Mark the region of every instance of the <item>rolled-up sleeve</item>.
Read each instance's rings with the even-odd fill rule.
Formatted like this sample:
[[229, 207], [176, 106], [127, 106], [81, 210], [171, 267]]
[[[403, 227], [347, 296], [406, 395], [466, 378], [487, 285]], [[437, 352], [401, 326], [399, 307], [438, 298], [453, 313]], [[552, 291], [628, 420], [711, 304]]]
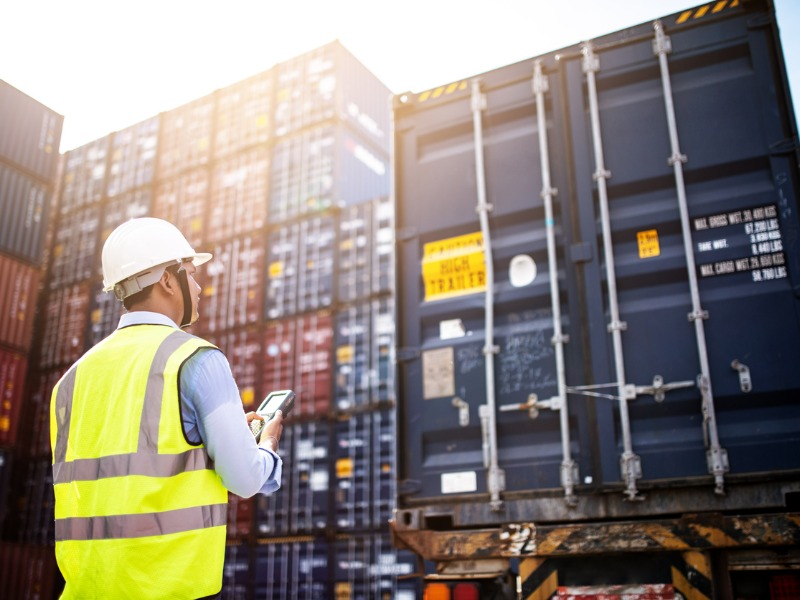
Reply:
[[203, 442], [227, 490], [246, 499], [257, 493], [270, 493], [279, 489], [282, 475], [282, 461], [278, 455], [258, 446], [247, 424], [238, 389], [231, 373], [229, 363], [221, 351], [205, 348], [192, 357], [183, 365], [180, 375], [180, 387], [181, 405], [184, 433], [189, 442], [195, 444]]

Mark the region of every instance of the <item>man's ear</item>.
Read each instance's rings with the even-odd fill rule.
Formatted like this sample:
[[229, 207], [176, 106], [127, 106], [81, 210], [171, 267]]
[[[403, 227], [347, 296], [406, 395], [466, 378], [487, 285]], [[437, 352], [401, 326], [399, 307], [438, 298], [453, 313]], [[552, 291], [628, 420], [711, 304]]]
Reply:
[[177, 279], [167, 270], [165, 270], [162, 275], [158, 282], [158, 284], [166, 295], [174, 295], [176, 292]]

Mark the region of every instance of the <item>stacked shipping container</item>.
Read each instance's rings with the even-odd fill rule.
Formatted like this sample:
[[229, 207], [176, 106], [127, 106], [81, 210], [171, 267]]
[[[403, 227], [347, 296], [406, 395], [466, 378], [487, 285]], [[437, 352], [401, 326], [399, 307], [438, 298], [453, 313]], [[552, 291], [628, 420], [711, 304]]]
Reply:
[[[280, 444], [285, 463], [282, 489], [274, 495], [245, 500], [231, 496], [225, 594], [229, 597], [332, 597], [334, 590], [343, 597], [404, 597], [398, 576], [416, 571], [410, 556], [397, 557], [389, 546], [387, 521], [391, 513], [395, 477], [393, 380], [390, 365], [394, 334], [392, 286], [393, 209], [389, 199], [389, 92], [336, 41], [258, 75], [72, 151], [65, 156], [60, 206], [45, 299], [30, 400], [33, 462], [23, 482], [25, 535], [21, 542], [53, 541], [43, 515], [52, 510], [52, 498], [33, 487], [49, 460], [48, 419], [49, 390], [72, 361], [113, 331], [120, 315], [119, 302], [101, 291], [100, 249], [112, 229], [129, 218], [149, 215], [164, 218], [179, 226], [196, 249], [213, 253], [215, 259], [199, 271], [201, 319], [191, 330], [219, 346], [226, 353], [246, 410], [252, 410], [269, 390], [292, 388], [299, 397]], [[26, 278], [17, 287], [33, 284]]]
[[38, 443], [30, 445], [23, 429], [30, 415], [26, 410], [28, 369], [37, 363], [31, 357], [37, 301], [42, 275], [45, 246], [58, 169], [58, 153], [63, 117], [0, 80], [0, 227], [0, 534], [0, 575], [5, 593], [17, 598], [51, 597], [56, 584], [54, 555], [51, 548], [41, 544], [52, 522], [52, 484], [46, 481], [50, 471], [49, 460], [42, 463], [37, 454]]

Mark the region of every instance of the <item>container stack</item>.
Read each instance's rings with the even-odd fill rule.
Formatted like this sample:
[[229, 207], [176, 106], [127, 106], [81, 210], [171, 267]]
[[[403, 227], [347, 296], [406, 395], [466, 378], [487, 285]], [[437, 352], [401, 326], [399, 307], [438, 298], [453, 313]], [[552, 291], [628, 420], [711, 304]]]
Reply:
[[[58, 176], [60, 140], [64, 118], [5, 82], [0, 80], [0, 533], [0, 576], [5, 592], [16, 598], [49, 597], [56, 585], [55, 566], [52, 548], [43, 543], [40, 533], [49, 526], [48, 505], [52, 511], [52, 479], [47, 483], [50, 471], [48, 458], [42, 463], [35, 444], [30, 444], [27, 434], [29, 377], [37, 362], [33, 349], [38, 294], [43, 281], [46, 241]], [[37, 508], [35, 521], [31, 519], [33, 506]]]
[[[195, 275], [202, 288], [200, 320], [189, 330], [219, 346], [228, 358], [245, 410], [254, 410], [269, 390], [292, 389], [298, 394], [294, 412], [286, 424], [279, 449], [285, 463], [281, 491], [246, 500], [230, 495], [224, 591], [229, 598], [330, 598], [414, 598], [416, 558], [391, 548], [387, 523], [392, 511], [396, 470], [394, 384], [393, 207], [389, 194], [390, 92], [336, 41], [250, 78], [67, 153], [43, 309], [43, 320], [30, 399], [34, 414], [31, 439], [49, 462], [48, 393], [69, 364], [113, 331], [119, 319], [121, 305], [101, 288], [100, 250], [115, 226], [132, 217], [155, 216], [174, 222], [198, 251], [212, 252], [215, 258]], [[52, 497], [30, 503], [26, 527], [37, 540], [52, 540], [52, 532], [41, 529], [53, 519], [36, 519]]]

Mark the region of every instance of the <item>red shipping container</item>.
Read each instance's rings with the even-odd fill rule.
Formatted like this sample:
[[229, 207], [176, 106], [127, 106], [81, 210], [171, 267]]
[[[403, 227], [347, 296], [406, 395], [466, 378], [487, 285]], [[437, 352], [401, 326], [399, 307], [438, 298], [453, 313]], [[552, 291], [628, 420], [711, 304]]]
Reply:
[[263, 296], [264, 264], [264, 235], [251, 235], [231, 240], [210, 249], [214, 256], [213, 260], [203, 267], [203, 275], [204, 285], [199, 308], [200, 318], [198, 325], [199, 331], [209, 334], [255, 324], [261, 321]]
[[45, 305], [40, 366], [44, 368], [59, 365], [69, 365], [77, 360], [84, 353], [91, 293], [89, 281], [53, 291], [49, 295]]
[[263, 359], [263, 395], [278, 389], [293, 389], [297, 396], [293, 415], [316, 416], [327, 414], [330, 410], [332, 391], [332, 347], [333, 333], [332, 318], [329, 312], [323, 311], [292, 319], [269, 322], [266, 327]]
[[175, 178], [160, 182], [157, 188], [153, 203], [153, 216], [167, 220], [176, 226], [184, 235], [193, 247], [198, 251], [204, 240], [204, 226], [209, 184], [209, 174], [207, 168], [201, 168], [183, 174]]
[[262, 360], [261, 343], [262, 337], [260, 330], [255, 328], [237, 330], [214, 335], [206, 338], [212, 343], [219, 347], [226, 356], [230, 365], [232, 373], [238, 387], [245, 411], [255, 410], [261, 399], [258, 395]]
[[38, 269], [7, 257], [0, 255], [0, 343], [23, 350], [30, 349], [40, 274]]
[[0, 447], [11, 447], [15, 445], [21, 406], [23, 397], [27, 365], [27, 360], [24, 354], [0, 349]]
[[228, 539], [239, 539], [248, 536], [253, 526], [254, 504], [254, 498], [245, 499], [229, 492], [228, 506], [227, 535]]
[[209, 204], [209, 222], [213, 224], [206, 234], [207, 241], [219, 241], [261, 229], [266, 223], [269, 169], [269, 151], [265, 149], [256, 149], [238, 154], [217, 163], [213, 171], [211, 194]]
[[4, 597], [20, 600], [46, 600], [56, 596], [56, 592], [60, 592], [63, 582], [58, 571], [53, 546], [23, 544], [2, 541], [0, 545], [0, 580], [2, 584]]

